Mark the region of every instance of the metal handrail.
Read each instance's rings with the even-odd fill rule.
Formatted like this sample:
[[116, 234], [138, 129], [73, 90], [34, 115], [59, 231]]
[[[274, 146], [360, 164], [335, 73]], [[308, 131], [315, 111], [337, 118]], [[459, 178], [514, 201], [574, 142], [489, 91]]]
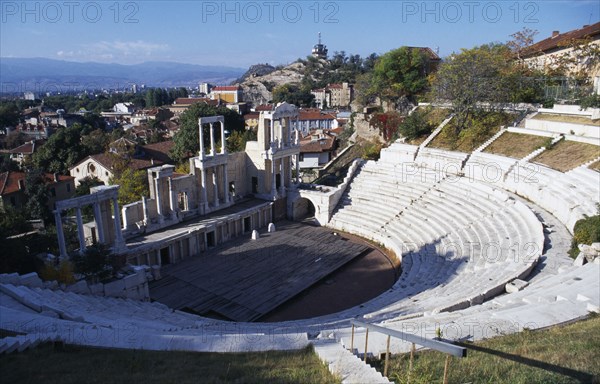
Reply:
[[461, 358], [467, 356], [467, 349], [464, 347], [454, 345], [444, 341], [431, 339], [416, 335], [371, 324], [356, 320], [352, 320], [351, 324], [384, 334], [393, 337], [422, 346]]

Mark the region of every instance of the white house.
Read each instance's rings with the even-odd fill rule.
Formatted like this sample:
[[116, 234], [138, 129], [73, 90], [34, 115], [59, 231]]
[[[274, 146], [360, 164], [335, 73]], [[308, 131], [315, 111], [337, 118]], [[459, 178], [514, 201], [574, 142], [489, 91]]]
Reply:
[[118, 103], [113, 106], [113, 112], [128, 114], [130, 114], [134, 112], [135, 111], [135, 107], [133, 103], [129, 102], [125, 102], [123, 103]]
[[300, 140], [300, 148], [299, 165], [300, 169], [316, 169], [323, 166], [333, 159], [337, 145], [336, 137], [327, 131], [320, 129], [311, 131], [311, 133]]
[[338, 123], [336, 119], [336, 116], [330, 113], [324, 113], [317, 109], [300, 109], [298, 119], [292, 121], [292, 129], [298, 129], [303, 136], [308, 135], [311, 130], [321, 129], [322, 130], [330, 130], [338, 127]]

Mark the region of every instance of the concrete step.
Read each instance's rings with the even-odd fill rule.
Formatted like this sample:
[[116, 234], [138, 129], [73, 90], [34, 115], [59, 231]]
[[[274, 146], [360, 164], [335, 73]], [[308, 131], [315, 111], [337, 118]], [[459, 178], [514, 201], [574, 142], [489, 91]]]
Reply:
[[389, 380], [349, 351], [344, 348], [340, 343], [333, 339], [321, 339], [313, 342], [316, 354], [328, 365], [330, 371], [341, 378], [342, 383], [354, 383], [358, 384], [369, 383], [391, 383]]

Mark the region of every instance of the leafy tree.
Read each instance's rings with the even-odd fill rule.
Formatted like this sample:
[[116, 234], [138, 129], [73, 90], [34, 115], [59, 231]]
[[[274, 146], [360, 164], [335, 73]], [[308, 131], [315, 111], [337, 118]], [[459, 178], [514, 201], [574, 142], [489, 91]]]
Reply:
[[118, 202], [121, 207], [123, 206], [140, 200], [142, 196], [149, 196], [148, 177], [146, 171], [142, 170], [134, 170], [130, 168], [125, 168], [121, 173], [114, 176], [109, 180], [109, 184], [113, 185], [117, 184], [120, 185], [118, 196]]
[[32, 219], [40, 219], [47, 223], [51, 222], [52, 215], [48, 207], [48, 194], [47, 181], [42, 170], [38, 169], [35, 169], [28, 172], [25, 179], [25, 194], [27, 198], [27, 201], [25, 205], [25, 209], [28, 215]]
[[0, 173], [6, 172], [9, 171], [18, 171], [19, 167], [17, 163], [11, 159], [10, 160], [10, 155], [6, 154], [0, 154]]
[[587, 37], [580, 39], [570, 39], [559, 44], [560, 48], [567, 48], [566, 52], [556, 57], [549, 65], [554, 71], [558, 71], [565, 75], [573, 78], [583, 85], [588, 85], [591, 78], [591, 74], [597, 69], [600, 64], [600, 48], [591, 37]]
[[314, 95], [311, 94], [310, 89], [303, 89], [297, 85], [291, 84], [284, 84], [274, 88], [272, 93], [273, 95], [273, 103], [286, 102], [299, 106], [303, 106], [307, 107], [311, 105], [314, 98]]
[[79, 184], [75, 190], [75, 196], [84, 196], [89, 194], [90, 193], [90, 189], [95, 186], [103, 185], [103, 182], [98, 179], [97, 177], [92, 177], [88, 176], [80, 180], [79, 179]]
[[403, 118], [399, 113], [395, 112], [382, 113], [378, 112], [373, 114], [369, 120], [369, 124], [373, 127], [378, 129], [384, 140], [389, 141], [397, 138], [398, 134], [398, 130], [402, 122]]
[[419, 109], [406, 117], [402, 122], [399, 127], [399, 133], [407, 139], [410, 140], [417, 138], [432, 131], [434, 127], [428, 122], [425, 116], [425, 112], [421, 112]]
[[513, 38], [507, 42], [506, 45], [512, 52], [519, 62], [522, 60], [522, 54], [527, 51], [529, 47], [533, 44], [535, 36], [538, 34], [538, 30], [533, 30], [526, 27], [525, 26], [522, 30], [510, 35]]
[[244, 151], [246, 146], [246, 141], [255, 141], [257, 138], [256, 132], [249, 130], [242, 131], [244, 132], [238, 131], [233, 131], [227, 139], [227, 150], [230, 152], [237, 152]]
[[11, 102], [9, 103], [4, 103], [4, 102], [0, 104], [0, 129], [4, 129], [6, 127], [12, 127], [18, 125], [20, 115], [19, 110], [16, 104]]
[[106, 280], [107, 279], [112, 276], [114, 269], [111, 260], [109, 248], [102, 244], [97, 244], [87, 248], [83, 254], [78, 253], [73, 256], [73, 260], [75, 267], [75, 272], [84, 275], [89, 280], [94, 283]]
[[497, 103], [510, 101], [511, 95], [515, 93], [514, 70], [509, 59], [510, 53], [506, 45], [490, 44], [470, 49], [463, 49], [461, 53], [451, 55], [440, 67], [435, 76], [433, 91], [435, 97], [439, 100], [447, 100], [451, 102], [456, 115], [455, 119], [457, 131], [462, 130], [470, 115], [479, 108], [478, 103], [487, 102]]
[[40, 148], [33, 156], [33, 165], [37, 168], [42, 169], [47, 172], [55, 173], [68, 174], [69, 168], [85, 157], [88, 153], [82, 143], [81, 138], [81, 125], [75, 124], [68, 128], [60, 128], [50, 137], [45, 145]]
[[[89, 195], [91, 188], [97, 186], [105, 184], [96, 177], [92, 177], [88, 176], [80, 180], [79, 180], [79, 184], [75, 190], [75, 196], [82, 196]], [[82, 213], [85, 218], [90, 220], [93, 216], [93, 207], [90, 205], [82, 207]]]
[[6, 239], [7, 237], [26, 232], [31, 230], [31, 225], [27, 222], [27, 218], [22, 211], [18, 211], [13, 208], [9, 206], [4, 207], [0, 207], [0, 239]]
[[50, 229], [47, 234], [42, 233], [30, 234], [24, 236], [12, 237], [12, 236], [26, 233], [32, 230], [31, 224], [28, 222], [24, 211], [18, 211], [10, 207], [0, 208], [0, 241], [2, 244], [2, 252], [0, 252], [0, 273], [11, 273], [16, 272], [23, 274], [36, 271], [40, 263], [36, 256], [39, 252], [54, 252], [56, 240], [56, 234], [53, 235]]
[[107, 149], [110, 142], [110, 136], [101, 129], [96, 129], [85, 135], [81, 139], [81, 143], [83, 147], [81, 152], [88, 155], [102, 153]]
[[424, 90], [427, 85], [427, 73], [426, 73], [428, 58], [421, 50], [408, 47], [402, 47], [386, 53], [378, 59], [373, 70], [371, 81], [371, 91], [375, 93], [384, 100], [394, 100], [403, 96], [411, 97]]
[[[198, 118], [208, 116], [223, 115], [225, 122], [225, 129], [232, 133], [236, 131], [242, 132], [246, 129], [242, 116], [236, 112], [223, 106], [216, 107], [203, 103], [195, 103], [180, 116], [180, 128], [173, 138], [174, 146], [171, 152], [172, 158], [179, 162], [186, 158], [189, 153], [199, 153], [199, 137]], [[205, 148], [208, 148], [210, 137], [208, 131], [208, 127], [204, 127]], [[217, 140], [221, 139], [217, 136]]]
[[7, 149], [13, 149], [23, 144], [27, 141], [27, 136], [23, 133], [19, 131], [14, 131], [9, 133], [6, 137], [6, 141], [5, 141]]

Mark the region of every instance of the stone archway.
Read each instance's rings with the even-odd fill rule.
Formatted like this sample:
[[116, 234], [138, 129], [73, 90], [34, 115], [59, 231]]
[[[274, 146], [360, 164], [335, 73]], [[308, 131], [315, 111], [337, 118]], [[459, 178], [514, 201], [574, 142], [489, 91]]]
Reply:
[[308, 218], [315, 216], [316, 211], [315, 204], [308, 198], [304, 197], [300, 197], [293, 202], [292, 220], [297, 221], [301, 221]]

